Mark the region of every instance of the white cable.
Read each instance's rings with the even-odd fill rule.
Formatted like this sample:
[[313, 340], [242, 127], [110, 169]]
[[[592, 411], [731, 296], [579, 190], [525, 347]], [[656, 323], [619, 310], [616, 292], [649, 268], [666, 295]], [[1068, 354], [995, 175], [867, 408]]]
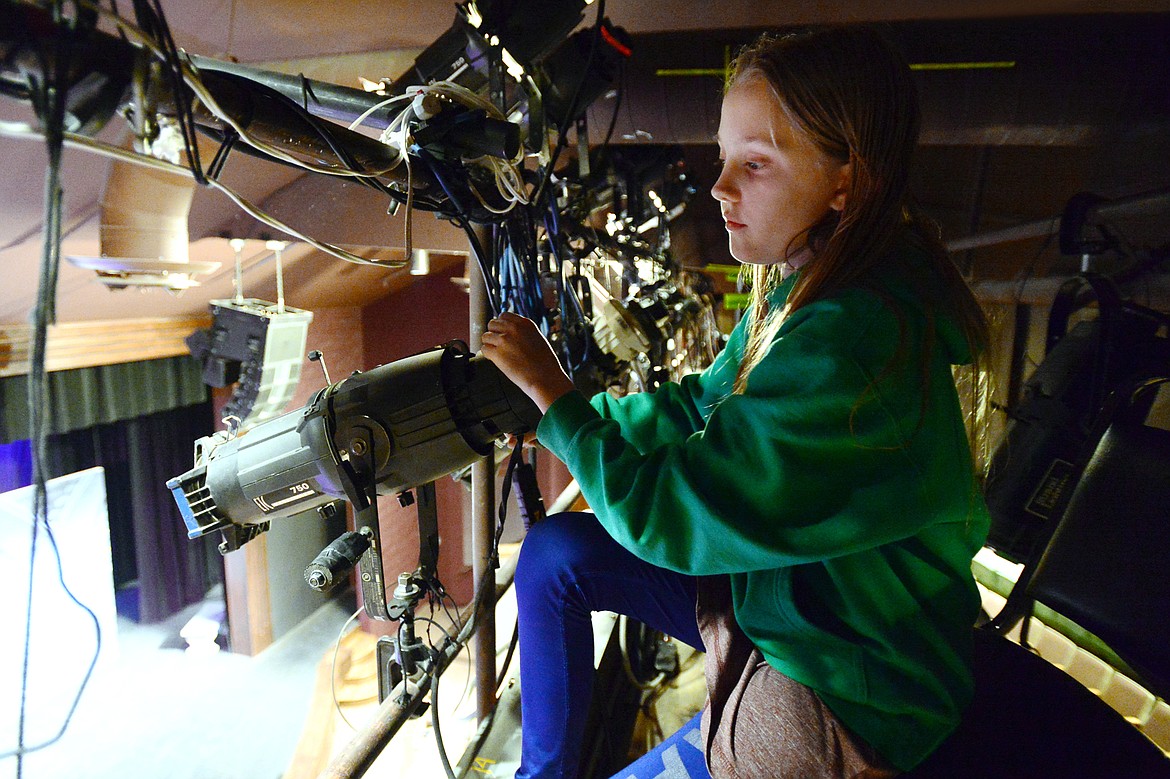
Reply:
[[336, 641], [332, 658], [331, 671], [331, 694], [335, 710], [346, 725], [356, 732], [357, 728], [349, 721], [342, 709], [337, 696], [336, 685], [336, 666], [341, 640], [346, 635], [347, 629], [352, 622], [357, 619], [364, 609], [363, 605], [348, 618], [339, 631]]
[[[524, 153], [522, 147], [512, 159], [502, 159], [491, 156], [486, 156], [464, 160], [468, 163], [482, 165], [493, 174], [499, 196], [508, 204], [502, 208], [492, 207], [474, 186], [469, 186], [469, 190], [484, 209], [496, 214], [506, 214], [518, 204], [529, 204], [530, 198], [524, 187], [523, 176], [520, 167]], [[414, 97], [420, 94], [431, 94], [474, 110], [483, 110], [489, 117], [502, 121], [507, 121], [502, 111], [488, 100], [464, 87], [449, 81], [441, 81], [431, 84], [408, 87], [406, 94]], [[406, 156], [409, 123], [416, 116], [412, 106], [407, 106], [388, 126], [381, 136], [383, 142], [395, 147]]]
[[371, 115], [377, 110], [398, 101], [414, 97], [408, 93], [391, 97], [376, 104], [368, 109], [349, 125], [347, 129], [354, 130], [359, 126]]
[[[413, 171], [407, 151], [410, 143], [409, 130], [409, 121], [415, 115], [413, 103], [405, 106], [388, 124], [378, 138], [381, 142], [397, 150], [406, 169], [406, 181], [407, 187], [404, 220], [404, 261], [408, 263], [412, 261], [413, 244], [412, 239], [413, 213]], [[414, 99], [422, 90], [414, 87], [407, 89], [405, 93], [383, 102], [385, 104], [402, 99]], [[364, 116], [358, 119], [355, 124], [363, 120]]]

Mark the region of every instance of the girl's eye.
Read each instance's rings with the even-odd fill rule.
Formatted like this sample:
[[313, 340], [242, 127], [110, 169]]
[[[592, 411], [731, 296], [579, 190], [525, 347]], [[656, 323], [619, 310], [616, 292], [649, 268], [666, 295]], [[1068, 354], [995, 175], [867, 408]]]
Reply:
[[744, 164], [748, 169], [754, 171], [762, 169], [763, 165], [762, 163], [754, 161], [749, 161]]

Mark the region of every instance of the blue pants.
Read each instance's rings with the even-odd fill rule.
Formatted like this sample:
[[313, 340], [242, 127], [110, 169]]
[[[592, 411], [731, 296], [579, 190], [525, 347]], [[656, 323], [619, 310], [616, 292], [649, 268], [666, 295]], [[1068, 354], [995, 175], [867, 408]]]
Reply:
[[[610, 611], [627, 615], [700, 650], [703, 646], [695, 618], [696, 578], [661, 569], [637, 558], [616, 543], [590, 513], [571, 513], [552, 516], [531, 528], [521, 550], [515, 580], [519, 617], [522, 720], [522, 757], [517, 779], [575, 777], [592, 688], [594, 648], [591, 611]], [[654, 751], [658, 765], [697, 754], [700, 773], [662, 774], [668, 776], [707, 777], [701, 748], [694, 752], [695, 736], [684, 737], [697, 726], [697, 718], [672, 739]], [[622, 779], [641, 775], [629, 769], [618, 774]]]

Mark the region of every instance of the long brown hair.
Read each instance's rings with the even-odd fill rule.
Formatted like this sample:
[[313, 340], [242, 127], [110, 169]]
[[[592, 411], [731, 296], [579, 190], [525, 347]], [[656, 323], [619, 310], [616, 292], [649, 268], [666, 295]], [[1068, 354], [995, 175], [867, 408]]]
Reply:
[[[899, 242], [909, 240], [925, 251], [935, 277], [931, 293], [923, 295], [929, 339], [938, 311], [953, 318], [963, 334], [973, 359], [965, 382], [968, 431], [979, 472], [985, 467], [986, 414], [991, 397], [987, 382], [989, 335], [985, 314], [943, 246], [937, 227], [913, 206], [908, 190], [909, 171], [920, 128], [920, 108], [908, 65], [898, 52], [873, 30], [857, 27], [823, 27], [780, 36], [764, 35], [737, 55], [725, 87], [729, 89], [747, 78], [764, 78], [788, 118], [829, 157], [852, 167], [843, 211], [831, 211], [818, 223], [808, 227], [805, 237], [812, 253], [782, 309], [768, 311], [767, 297], [781, 280], [781, 265], [752, 265], [753, 316], [733, 392], [744, 393], [751, 370], [760, 362], [787, 315], [849, 286], [873, 272]], [[900, 343], [897, 351], [904, 354], [907, 344]]]
[[981, 353], [988, 343], [987, 321], [965, 282], [943, 247], [936, 230], [912, 207], [907, 189], [910, 164], [920, 128], [920, 110], [909, 67], [899, 54], [875, 32], [866, 28], [830, 27], [779, 36], [765, 35], [737, 55], [727, 85], [728, 89], [746, 78], [763, 77], [789, 118], [828, 156], [852, 167], [843, 211], [828, 213], [823, 221], [808, 228], [808, 244], [813, 253], [782, 310], [767, 312], [766, 297], [780, 280], [780, 266], [752, 266], [754, 318], [735, 390], [742, 393], [750, 370], [758, 363], [785, 316], [854, 283], [871, 272], [909, 232], [929, 256], [945, 299], [927, 302], [954, 317], [975, 356]]

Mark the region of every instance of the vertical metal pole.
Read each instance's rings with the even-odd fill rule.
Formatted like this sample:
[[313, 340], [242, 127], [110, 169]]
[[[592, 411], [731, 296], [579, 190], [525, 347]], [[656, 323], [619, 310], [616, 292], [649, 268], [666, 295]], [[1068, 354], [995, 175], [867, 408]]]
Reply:
[[[490, 455], [472, 464], [472, 499], [473, 575], [477, 584], [484, 581], [486, 572], [490, 567], [494, 540], [496, 491], [494, 456]], [[483, 723], [496, 706], [496, 628], [495, 621], [496, 593], [494, 585], [483, 597], [483, 608], [473, 640], [476, 680], [478, 722]], [[469, 269], [470, 313], [470, 347], [475, 353], [480, 350], [482, 335], [492, 314], [489, 296], [482, 270], [484, 266], [491, 268], [495, 261], [491, 226], [475, 225], [473, 229], [477, 240], [485, 255], [480, 263], [472, 262]], [[504, 101], [502, 65], [499, 52], [494, 50], [489, 58], [489, 82], [493, 103], [502, 106]], [[471, 249], [472, 260], [476, 259], [474, 245]], [[494, 584], [494, 573], [490, 580]]]
[[[472, 500], [473, 581], [480, 583], [490, 563], [494, 532], [495, 477], [494, 459], [490, 456], [474, 463], [471, 470]], [[477, 696], [477, 716], [482, 723], [495, 706], [496, 663], [495, 658], [496, 633], [495, 626], [495, 587], [484, 595], [484, 604], [478, 627], [473, 637]], [[482, 337], [491, 314], [485, 281], [474, 258], [473, 247], [468, 269], [470, 297], [470, 348], [475, 352], [479, 351]], [[488, 254], [492, 251], [491, 229], [478, 225], [475, 229], [480, 244]]]

